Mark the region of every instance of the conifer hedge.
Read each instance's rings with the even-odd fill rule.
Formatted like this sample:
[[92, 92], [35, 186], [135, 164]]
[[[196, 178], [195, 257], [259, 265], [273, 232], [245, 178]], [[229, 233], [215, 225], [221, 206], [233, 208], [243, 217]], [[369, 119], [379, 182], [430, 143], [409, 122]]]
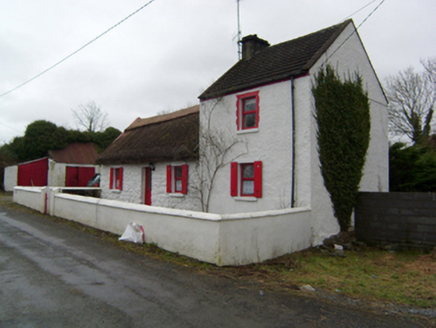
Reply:
[[370, 109], [368, 97], [362, 86], [362, 79], [356, 72], [354, 80], [349, 76], [343, 83], [332, 67], [328, 66], [321, 69], [315, 79], [312, 90], [315, 100], [315, 116], [318, 127], [317, 135], [319, 156], [321, 167], [320, 167], [325, 186], [329, 193], [333, 204], [334, 213], [339, 223], [341, 231], [349, 231], [352, 211], [356, 204], [358, 192], [370, 138]]

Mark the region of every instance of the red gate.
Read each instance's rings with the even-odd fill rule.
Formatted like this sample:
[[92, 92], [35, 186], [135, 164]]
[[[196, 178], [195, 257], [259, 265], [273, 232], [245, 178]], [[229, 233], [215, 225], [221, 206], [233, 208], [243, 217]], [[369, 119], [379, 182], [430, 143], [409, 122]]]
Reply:
[[95, 168], [93, 167], [77, 167], [67, 166], [66, 169], [66, 173], [65, 186], [68, 187], [86, 187], [90, 179], [94, 176], [95, 172]]
[[18, 165], [18, 177], [17, 186], [47, 186], [48, 176], [48, 158], [44, 158], [30, 162]]

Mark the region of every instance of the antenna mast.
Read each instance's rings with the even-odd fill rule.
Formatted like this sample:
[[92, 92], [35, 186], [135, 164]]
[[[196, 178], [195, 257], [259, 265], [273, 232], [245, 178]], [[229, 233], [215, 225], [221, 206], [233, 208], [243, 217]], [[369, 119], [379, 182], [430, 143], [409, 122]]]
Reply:
[[238, 60], [241, 60], [242, 56], [242, 46], [240, 40], [241, 42], [241, 37], [240, 20], [240, 9], [239, 11], [240, 5], [240, 0], [237, 0], [237, 17], [238, 33], [237, 35], [238, 39], [237, 44], [238, 42]]

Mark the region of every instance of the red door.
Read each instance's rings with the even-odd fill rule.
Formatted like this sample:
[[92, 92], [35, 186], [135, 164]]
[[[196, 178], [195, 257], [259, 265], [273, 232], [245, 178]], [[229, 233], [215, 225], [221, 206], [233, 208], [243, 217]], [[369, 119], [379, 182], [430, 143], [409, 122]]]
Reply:
[[144, 204], [147, 205], [151, 205], [152, 183], [152, 172], [151, 168], [146, 167], [144, 171], [145, 175], [144, 186]]

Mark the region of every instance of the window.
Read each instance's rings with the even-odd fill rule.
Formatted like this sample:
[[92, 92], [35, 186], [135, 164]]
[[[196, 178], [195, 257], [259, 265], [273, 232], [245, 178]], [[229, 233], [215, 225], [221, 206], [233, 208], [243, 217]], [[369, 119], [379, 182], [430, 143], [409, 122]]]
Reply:
[[237, 130], [245, 130], [258, 128], [259, 122], [259, 98], [258, 91], [240, 95], [237, 96]]
[[167, 193], [171, 193], [173, 192], [178, 193], [187, 194], [188, 167], [188, 164], [176, 166], [167, 165]]
[[119, 168], [111, 168], [110, 171], [110, 189], [113, 189], [122, 190], [123, 174], [123, 168], [121, 167]]
[[254, 196], [254, 164], [241, 164], [241, 190], [240, 194], [243, 196]]
[[175, 192], [182, 192], [182, 186], [183, 182], [182, 175], [182, 167], [180, 166], [175, 166], [174, 169], [174, 180]]
[[235, 162], [231, 162], [231, 196], [233, 197], [240, 196], [247, 197], [251, 197], [262, 198], [262, 161], [257, 161], [253, 163], [243, 163], [239, 164]]

